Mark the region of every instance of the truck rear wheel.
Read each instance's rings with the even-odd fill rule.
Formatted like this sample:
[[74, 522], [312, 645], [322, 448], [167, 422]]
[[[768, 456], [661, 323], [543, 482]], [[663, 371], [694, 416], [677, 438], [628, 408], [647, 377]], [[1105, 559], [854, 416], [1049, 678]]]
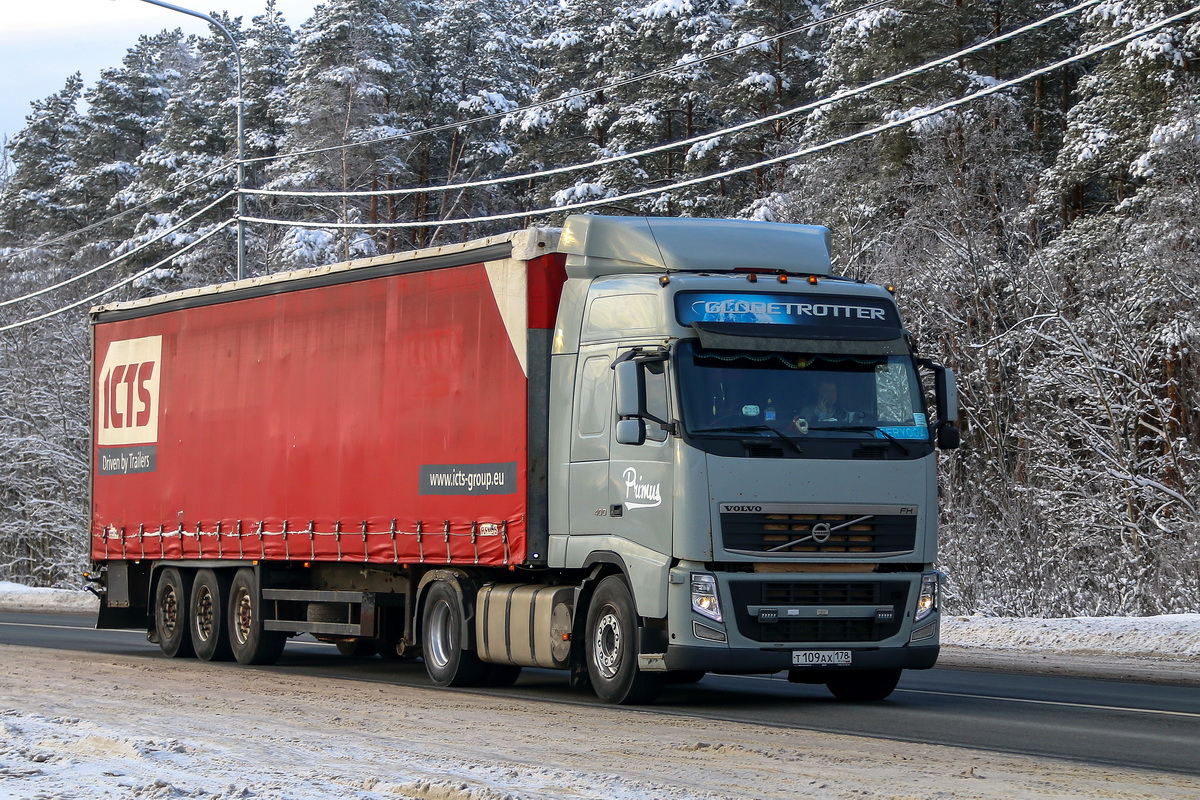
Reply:
[[258, 582], [254, 570], [242, 567], [236, 573], [229, 592], [229, 639], [234, 657], [240, 664], [271, 664], [278, 660], [286, 643], [287, 636], [283, 631], [265, 631]]
[[459, 592], [447, 581], [439, 579], [430, 586], [424, 607], [422, 633], [423, 651], [427, 673], [435, 684], [441, 686], [472, 686], [480, 684], [485, 677], [487, 666], [480, 660], [475, 652], [464, 649], [462, 633], [465, 616]]
[[880, 701], [891, 695], [898, 683], [902, 670], [869, 670], [849, 672], [833, 677], [826, 681], [826, 686], [839, 700], [850, 701]]
[[614, 575], [603, 579], [597, 587], [588, 610], [587, 621], [586, 660], [592, 686], [600, 700], [615, 704], [638, 704], [652, 702], [662, 688], [664, 676], [641, 671], [638, 666], [637, 624], [634, 603], [630, 590], [622, 577]]
[[190, 592], [190, 575], [174, 567], [167, 567], [160, 575], [155, 592], [154, 619], [160, 648], [167, 657], [188, 657], [194, 654], [191, 640], [188, 630], [188, 599]]
[[232, 659], [232, 651], [227, 629], [228, 621], [227, 607], [230, 587], [230, 577], [206, 568], [197, 572], [193, 581], [189, 599], [188, 614], [191, 642], [197, 658], [207, 661], [227, 661]]

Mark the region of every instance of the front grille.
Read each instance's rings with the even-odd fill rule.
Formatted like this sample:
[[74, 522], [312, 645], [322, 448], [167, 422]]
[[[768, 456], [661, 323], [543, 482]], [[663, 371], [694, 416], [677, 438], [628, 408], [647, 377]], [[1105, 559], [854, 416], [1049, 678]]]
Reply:
[[724, 549], [734, 552], [778, 555], [817, 554], [857, 554], [864, 555], [913, 552], [916, 540], [916, 515], [911, 515], [843, 513], [720, 513]]
[[882, 584], [878, 582], [771, 582], [762, 584], [761, 599], [755, 604], [793, 606], [809, 605], [816, 606], [880, 605]]
[[880, 626], [872, 620], [786, 620], [771, 624], [760, 625], [759, 635], [748, 637], [758, 641], [768, 643], [799, 642], [872, 642], [881, 640], [891, 634], [881, 635], [879, 631]]
[[[736, 623], [742, 635], [754, 641], [769, 643], [793, 642], [798, 643], [877, 642], [898, 634], [905, 614], [910, 584], [906, 581], [749, 581], [731, 580], [729, 585]], [[873, 615], [860, 618], [788, 618], [782, 610], [788, 607], [835, 608], [841, 606], [892, 607], [892, 620], [879, 621]], [[779, 620], [772, 622], [761, 622], [748, 611], [750, 606], [763, 606], [781, 609]]]

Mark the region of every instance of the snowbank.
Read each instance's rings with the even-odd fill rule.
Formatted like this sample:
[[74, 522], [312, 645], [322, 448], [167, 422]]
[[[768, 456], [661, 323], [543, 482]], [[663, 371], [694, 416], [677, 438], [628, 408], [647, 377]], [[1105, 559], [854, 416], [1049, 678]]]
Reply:
[[1147, 658], [1183, 659], [1200, 657], [1200, 614], [1178, 614], [1136, 618], [1122, 617], [1035, 619], [982, 617], [952, 617], [943, 621], [942, 640], [943, 645], [994, 650], [1024, 650], [1086, 655], [1114, 655]]
[[98, 607], [98, 599], [93, 595], [83, 590], [67, 590], [30, 587], [15, 583], [0, 581], [0, 611], [47, 611], [69, 613], [82, 613], [95, 612]]

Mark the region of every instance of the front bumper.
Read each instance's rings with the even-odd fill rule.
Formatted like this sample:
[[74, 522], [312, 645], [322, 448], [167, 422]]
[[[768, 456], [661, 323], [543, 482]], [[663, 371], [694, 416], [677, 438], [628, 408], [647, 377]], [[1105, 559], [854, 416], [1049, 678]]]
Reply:
[[[708, 646], [668, 645], [664, 666], [669, 670], [698, 670], [726, 673], [762, 674], [797, 669], [792, 662], [792, 648], [736, 648], [720, 649]], [[827, 672], [831, 670], [841, 671], [903, 669], [928, 669], [934, 666], [940, 651], [939, 645], [925, 645], [888, 648], [838, 648], [852, 651], [852, 664], [847, 667], [821, 668]], [[798, 668], [802, 670], [816, 670], [812, 668]]]

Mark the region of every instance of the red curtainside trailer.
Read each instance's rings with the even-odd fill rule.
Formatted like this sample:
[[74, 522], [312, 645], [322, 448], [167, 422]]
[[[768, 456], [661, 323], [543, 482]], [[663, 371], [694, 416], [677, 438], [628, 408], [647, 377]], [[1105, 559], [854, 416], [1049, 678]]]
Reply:
[[380, 258], [99, 308], [94, 314], [93, 560], [196, 559], [507, 565], [524, 563], [530, 556], [530, 515], [544, 515], [545, 385], [549, 338], [564, 277], [563, 256], [549, 250], [533, 231], [473, 243]]

